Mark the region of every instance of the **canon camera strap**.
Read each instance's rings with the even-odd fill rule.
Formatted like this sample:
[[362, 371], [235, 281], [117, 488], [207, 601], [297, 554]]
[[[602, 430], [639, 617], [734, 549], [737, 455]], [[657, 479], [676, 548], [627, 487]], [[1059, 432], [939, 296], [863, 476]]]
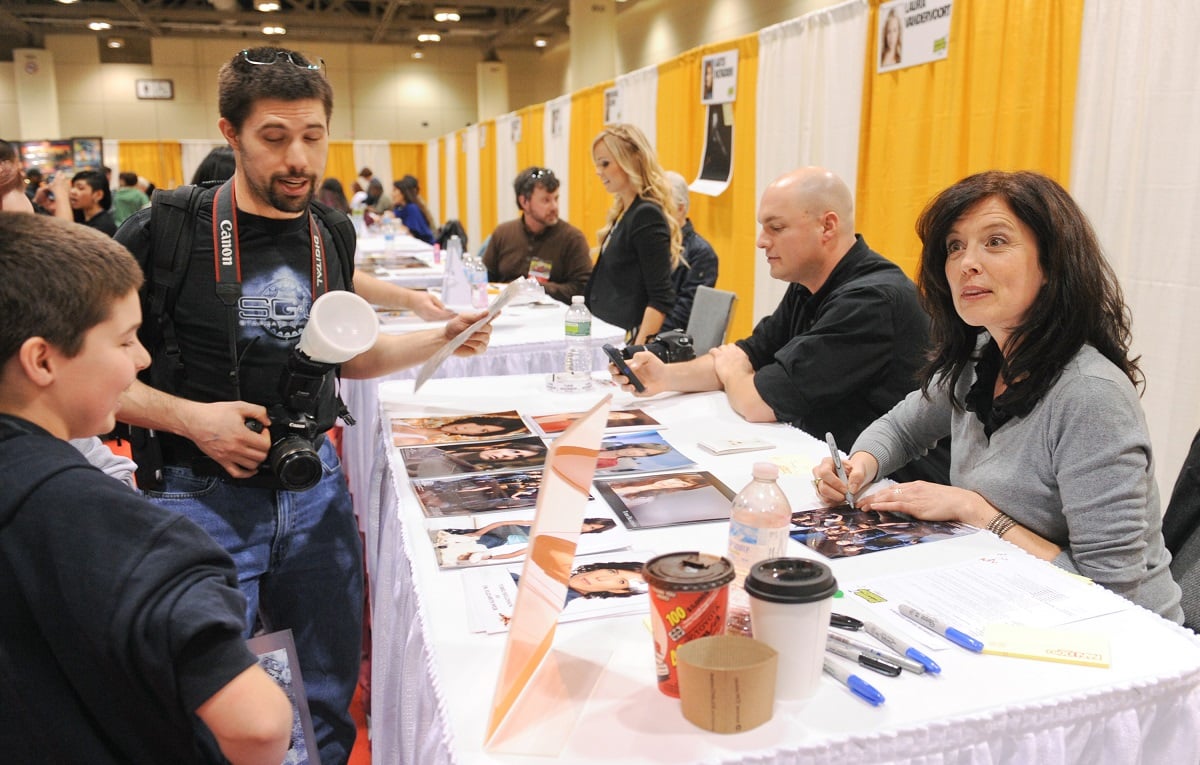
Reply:
[[[236, 194], [232, 178], [218, 189], [213, 200], [213, 240], [216, 290], [218, 297], [226, 308], [229, 325], [228, 329], [232, 367], [230, 374], [237, 400], [241, 400], [239, 371], [240, 359], [237, 350], [237, 306], [242, 293], [239, 240], [236, 213]], [[313, 302], [328, 290], [329, 278], [325, 244], [315, 217], [309, 208], [308, 218], [311, 253], [311, 281]]]

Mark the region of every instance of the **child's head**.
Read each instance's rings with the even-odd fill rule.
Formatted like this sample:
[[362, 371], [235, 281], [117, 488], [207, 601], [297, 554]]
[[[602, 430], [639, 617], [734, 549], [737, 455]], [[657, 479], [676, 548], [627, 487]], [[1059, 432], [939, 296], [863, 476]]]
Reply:
[[109, 430], [116, 399], [131, 384], [134, 373], [148, 364], [150, 359], [135, 337], [141, 314], [137, 293], [143, 279], [141, 268], [125, 248], [101, 232], [52, 217], [0, 212], [0, 316], [0, 378], [6, 393], [0, 393], [7, 409], [13, 402], [4, 396], [17, 389], [50, 394], [46, 401], [61, 401], [78, 409], [69, 438], [94, 435], [106, 431], [78, 432], [78, 428], [102, 427], [107, 420]]

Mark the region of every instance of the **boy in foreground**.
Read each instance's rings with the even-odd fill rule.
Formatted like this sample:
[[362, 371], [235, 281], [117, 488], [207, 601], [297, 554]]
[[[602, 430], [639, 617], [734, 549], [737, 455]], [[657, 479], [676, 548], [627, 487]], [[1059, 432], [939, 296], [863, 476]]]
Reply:
[[158, 508], [91, 466], [67, 441], [112, 430], [118, 400], [150, 358], [137, 339], [141, 269], [126, 250], [104, 235], [54, 218], [0, 212], [0, 359], [0, 614], [0, 751], [13, 762], [184, 763], [280, 763], [288, 746], [293, 712], [285, 695], [257, 665], [242, 636], [245, 603], [229, 556], [188, 519]]

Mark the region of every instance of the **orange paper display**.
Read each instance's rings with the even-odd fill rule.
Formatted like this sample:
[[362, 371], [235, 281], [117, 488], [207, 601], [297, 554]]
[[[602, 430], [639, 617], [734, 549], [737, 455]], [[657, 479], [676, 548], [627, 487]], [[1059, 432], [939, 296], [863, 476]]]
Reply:
[[609, 394], [553, 441], [547, 456], [527, 556], [522, 570], [499, 679], [495, 693], [486, 738], [489, 742], [510, 713], [551, 646], [559, 616], [565, 603], [572, 563], [585, 512], [600, 444], [611, 403]]

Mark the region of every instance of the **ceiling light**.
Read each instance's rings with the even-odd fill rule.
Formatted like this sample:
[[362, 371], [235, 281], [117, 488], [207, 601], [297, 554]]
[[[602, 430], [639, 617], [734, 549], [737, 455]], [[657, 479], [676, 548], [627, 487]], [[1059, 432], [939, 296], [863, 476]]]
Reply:
[[418, 47], [412, 52], [411, 57], [416, 60], [424, 59], [424, 53], [422, 49]]
[[123, 38], [116, 37], [112, 37], [107, 40], [106, 44], [108, 48], [113, 49], [118, 49], [123, 48], [125, 44]]
[[543, 48], [548, 45], [548, 40], [544, 38], [540, 37], [535, 39], [534, 44], [536, 47]]
[[438, 22], [456, 22], [460, 21], [461, 17], [457, 11], [450, 9], [439, 9], [435, 11], [434, 20]]
[[286, 28], [281, 25], [264, 25], [261, 29], [262, 34], [267, 35], [282, 35], [286, 34]]
[[255, 0], [254, 7], [261, 12], [274, 12], [280, 10], [281, 4], [275, 0]]
[[79, 1], [77, 0], [57, 0], [59, 3], [64, 4], [74, 4]]
[[88, 22], [88, 28], [94, 31], [102, 31], [112, 29], [112, 24], [108, 21], [96, 19]]
[[441, 38], [440, 34], [436, 33], [422, 33], [418, 35], [418, 42], [440, 42]]

